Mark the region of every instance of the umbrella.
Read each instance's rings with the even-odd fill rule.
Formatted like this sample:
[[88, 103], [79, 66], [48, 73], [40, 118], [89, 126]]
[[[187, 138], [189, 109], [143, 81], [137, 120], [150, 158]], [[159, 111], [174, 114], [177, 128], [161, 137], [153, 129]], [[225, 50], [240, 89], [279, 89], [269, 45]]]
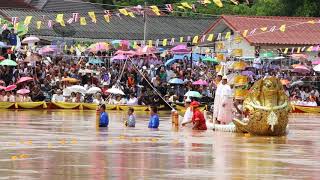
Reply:
[[18, 86], [14, 85], [10, 85], [8, 86], [3, 90], [7, 91], [12, 91], [13, 90]]
[[128, 58], [124, 55], [118, 54], [120, 55], [117, 55], [111, 58], [112, 62], [114, 60], [125, 60]]
[[186, 54], [190, 53], [190, 52], [187, 47], [187, 45], [181, 44], [183, 45], [178, 45], [172, 48], [171, 50], [173, 53], [174, 54]]
[[306, 74], [310, 72], [310, 70], [306, 67], [302, 65], [300, 65], [296, 66], [293, 70], [293, 72], [304, 74]]
[[79, 80], [75, 78], [63, 78], [62, 81], [65, 82], [75, 83], [79, 82]]
[[37, 37], [33, 36], [28, 36], [30, 37], [26, 37], [26, 38], [22, 40], [22, 43], [33, 43], [38, 42], [41, 40]]
[[210, 57], [206, 57], [201, 61], [206, 62], [213, 62], [218, 64], [218, 61], [214, 58]]
[[4, 90], [6, 87], [4, 86], [0, 86], [0, 90]]
[[29, 77], [21, 77], [17, 82], [16, 84], [23, 83], [24, 82], [33, 80], [33, 78]]
[[27, 56], [24, 60], [24, 62], [30, 62], [28, 63], [32, 62], [36, 62], [41, 61], [41, 57], [35, 54], [31, 54], [33, 55]]
[[64, 89], [63, 90], [63, 96], [67, 97], [72, 95], [70, 94], [72, 93], [70, 89], [66, 88]]
[[0, 62], [1, 67], [2, 66], [17, 66], [17, 63], [15, 61], [8, 59], [6, 59]]
[[170, 82], [168, 83], [173, 84], [184, 84], [184, 81], [182, 79], [176, 78], [174, 78], [168, 81]]
[[172, 59], [174, 58], [167, 60], [164, 65], [167, 66], [172, 64], [178, 59]]
[[56, 47], [58, 46], [50, 45], [49, 45], [47, 46], [42, 47], [39, 51], [39, 54], [43, 54], [54, 53], [60, 50]]
[[297, 86], [302, 86], [304, 84], [303, 81], [299, 80], [297, 81], [296, 81], [290, 84], [291, 88], [293, 86], [299, 85]]
[[17, 91], [18, 94], [22, 94], [21, 95], [30, 93], [30, 90], [26, 89], [21, 89]]
[[94, 44], [93, 43], [90, 47], [89, 45], [89, 49], [91, 52], [104, 51], [108, 51], [110, 48], [109, 44], [104, 42], [99, 42]]
[[261, 54], [260, 57], [267, 58], [273, 57], [274, 55], [274, 53], [270, 51], [271, 52], [266, 52]]
[[308, 58], [308, 56], [304, 54], [294, 54], [290, 55], [292, 58], [292, 59], [298, 60], [302, 59], [303, 60]]
[[200, 80], [193, 82], [193, 85], [201, 85], [206, 86], [209, 84], [205, 81], [200, 79]]
[[313, 65], [317, 65], [320, 64], [320, 58], [317, 59], [313, 61], [312, 62]]
[[98, 64], [103, 64], [104, 63], [101, 59], [97, 58], [90, 58], [89, 62], [87, 63], [91, 64], [95, 64], [93, 65]]
[[156, 52], [156, 48], [147, 46], [146, 46], [142, 48], [138, 48], [136, 51], [136, 55], [147, 55], [154, 54]]
[[0, 84], [4, 84], [6, 83], [2, 80], [0, 80]]
[[132, 56], [136, 55], [136, 52], [132, 50], [128, 51], [119, 50], [114, 54], [117, 55], [123, 55]]
[[243, 75], [248, 76], [253, 76], [255, 74], [251, 71], [244, 71], [240, 73]]
[[98, 92], [101, 92], [101, 89], [97, 87], [92, 87], [85, 93], [90, 94], [94, 94]]
[[2, 56], [0, 56], [0, 61], [4, 60], [5, 58]]
[[201, 98], [202, 96], [199, 92], [195, 91], [189, 91], [183, 96], [188, 97], [192, 97]]
[[78, 85], [76, 85], [66, 88], [71, 91], [69, 92], [76, 92], [84, 94], [86, 93], [86, 88], [82, 86]]
[[313, 68], [314, 71], [320, 72], [320, 64], [319, 64], [315, 66]]
[[107, 90], [107, 92], [111, 94], [116, 94], [125, 95], [123, 91], [122, 90], [118, 88], [113, 87]]

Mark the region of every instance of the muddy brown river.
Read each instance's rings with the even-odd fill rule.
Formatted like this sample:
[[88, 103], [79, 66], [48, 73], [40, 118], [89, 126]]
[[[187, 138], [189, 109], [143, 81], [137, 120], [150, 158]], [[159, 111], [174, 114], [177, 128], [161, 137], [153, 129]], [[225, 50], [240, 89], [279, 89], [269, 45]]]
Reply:
[[160, 115], [160, 130], [148, 130], [148, 113], [137, 114], [135, 128], [124, 128], [123, 121], [126, 116], [124, 112], [109, 112], [110, 128], [97, 130], [95, 126], [95, 111], [46, 111], [32, 110], [18, 111], [0, 110], [0, 179], [41, 179], [66, 180], [135, 179], [284, 179], [319, 179], [320, 171], [320, 115], [302, 114], [295, 114], [290, 116], [289, 135], [282, 137], [256, 137], [247, 135], [224, 132], [216, 132], [209, 130], [205, 132], [194, 132], [187, 128], [181, 128], [177, 131], [172, 129], [170, 115], [165, 113]]

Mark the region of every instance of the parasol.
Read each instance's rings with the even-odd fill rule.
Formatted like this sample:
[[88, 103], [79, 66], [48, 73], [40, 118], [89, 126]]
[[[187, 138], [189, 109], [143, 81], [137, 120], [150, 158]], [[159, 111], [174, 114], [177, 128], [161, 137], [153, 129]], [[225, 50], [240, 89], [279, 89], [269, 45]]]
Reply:
[[101, 92], [101, 89], [97, 87], [92, 87], [85, 93], [90, 94], [94, 94], [98, 92]]
[[124, 55], [118, 54], [120, 55], [117, 55], [111, 58], [112, 62], [114, 60], [125, 60], [128, 58]]
[[310, 72], [310, 70], [306, 67], [302, 65], [298, 65], [295, 67], [294, 68], [292, 71], [293, 72], [304, 74], [306, 74]]
[[208, 86], [208, 83], [205, 81], [201, 79], [192, 83], [194, 84], [192, 85], [199, 85]]
[[313, 66], [314, 65], [316, 65], [320, 64], [320, 58], [315, 59], [317, 60], [312, 61]]
[[182, 79], [176, 78], [172, 78], [174, 79], [170, 79], [169, 82], [171, 84], [184, 84], [184, 81]]
[[36, 62], [41, 61], [41, 57], [35, 54], [31, 54], [33, 55], [27, 56], [24, 60], [24, 62], [28, 62], [28, 63], [32, 62]]
[[28, 36], [30, 37], [27, 37], [21, 41], [22, 43], [26, 44], [39, 42], [41, 40], [37, 37], [33, 36]]
[[27, 81], [31, 81], [34, 79], [30, 77], [21, 77], [17, 82], [16, 84], [22, 83]]
[[122, 90], [118, 88], [113, 87], [107, 90], [107, 92], [111, 94], [116, 94], [125, 95], [123, 91]]
[[15, 89], [16, 89], [17, 86], [15, 85], [10, 85], [8, 86], [3, 90], [7, 91], [11, 91]]
[[0, 62], [1, 67], [2, 66], [17, 66], [17, 63], [15, 61], [8, 59], [6, 59]]
[[189, 91], [183, 96], [188, 97], [192, 97], [201, 98], [202, 96], [199, 92], [195, 91]]
[[219, 62], [214, 58], [210, 57], [206, 57], [201, 61], [206, 62], [212, 62], [218, 64]]
[[17, 91], [17, 93], [22, 95], [30, 93], [30, 90], [26, 89], [21, 89]]
[[71, 91], [69, 92], [76, 92], [84, 94], [86, 93], [86, 88], [82, 86], [78, 85], [76, 85], [66, 88]]
[[171, 50], [173, 53], [174, 54], [187, 54], [191, 52], [189, 51], [187, 45], [181, 44], [182, 45], [178, 45], [172, 48]]

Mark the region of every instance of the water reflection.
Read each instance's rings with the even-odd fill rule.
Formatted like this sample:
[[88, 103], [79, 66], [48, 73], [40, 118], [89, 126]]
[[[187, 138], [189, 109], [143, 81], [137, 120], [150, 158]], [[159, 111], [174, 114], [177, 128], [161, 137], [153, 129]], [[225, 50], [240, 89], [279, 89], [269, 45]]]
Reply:
[[320, 153], [319, 149], [320, 123], [316, 115], [293, 115], [290, 122], [290, 133], [284, 137], [253, 137], [241, 134], [208, 131], [204, 132], [197, 132], [186, 129], [172, 130], [171, 122], [169, 114], [161, 114], [160, 129], [155, 131], [147, 129], [148, 121], [148, 114], [142, 113], [137, 115], [136, 128], [124, 128], [123, 121], [126, 115], [118, 112], [110, 113], [110, 127], [96, 131], [95, 124], [95, 111], [0, 111], [0, 173], [2, 178], [45, 179], [118, 179], [148, 179], [163, 178], [174, 179], [210, 179], [214, 177], [221, 179], [264, 179], [268, 178], [287, 179], [301, 178], [306, 179], [316, 178], [320, 171]]

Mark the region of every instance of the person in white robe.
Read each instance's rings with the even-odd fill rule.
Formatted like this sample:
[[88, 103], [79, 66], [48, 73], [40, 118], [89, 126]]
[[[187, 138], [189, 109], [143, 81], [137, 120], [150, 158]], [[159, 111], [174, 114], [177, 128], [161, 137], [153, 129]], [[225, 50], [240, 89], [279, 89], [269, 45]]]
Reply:
[[186, 110], [181, 123], [182, 125], [183, 126], [184, 126], [192, 121], [193, 114], [193, 110], [192, 110], [190, 105], [191, 101], [192, 100], [188, 97], [185, 101], [185, 106]]
[[232, 114], [233, 116], [232, 109], [233, 105], [232, 92], [231, 86], [227, 84], [227, 78], [225, 75], [222, 79], [222, 82], [220, 86], [220, 90], [219, 95], [220, 95], [218, 107], [218, 111], [217, 120], [222, 124], [229, 124], [231, 121], [232, 123]]
[[221, 78], [222, 78], [221, 74], [218, 74], [218, 76], [216, 80], [216, 84], [217, 88], [216, 88], [214, 101], [213, 114], [213, 119], [216, 120], [217, 120], [219, 109], [220, 100], [221, 98], [220, 99], [221, 95], [220, 97], [221, 91]]

